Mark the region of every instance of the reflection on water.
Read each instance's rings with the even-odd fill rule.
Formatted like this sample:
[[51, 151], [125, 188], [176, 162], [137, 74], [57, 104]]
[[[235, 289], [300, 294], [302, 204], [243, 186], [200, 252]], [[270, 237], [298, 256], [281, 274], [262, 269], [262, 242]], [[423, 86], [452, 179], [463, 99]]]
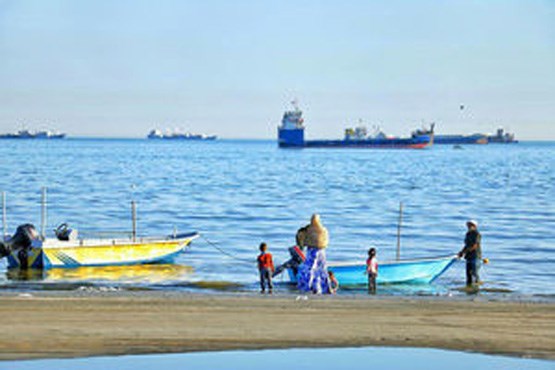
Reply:
[[146, 264], [142, 265], [108, 266], [91, 267], [40, 269], [7, 269], [6, 277], [11, 283], [1, 288], [41, 290], [62, 290], [89, 289], [102, 291], [119, 290], [135, 290], [170, 289], [195, 290], [232, 291], [237, 292], [250, 290], [251, 288], [242, 284], [219, 280], [195, 280], [194, 267], [177, 264]]
[[[203, 280], [196, 276], [193, 267], [179, 264], [148, 264], [140, 265], [90, 267], [39, 269], [7, 269], [6, 276], [11, 284], [0, 287], [13, 289], [54, 290], [68, 290], [81, 289], [85, 287], [107, 287], [128, 290], [161, 289], [194, 291], [199, 290], [209, 290], [219, 292], [250, 292], [258, 290], [257, 282], [241, 283], [218, 279], [216, 275], [213, 280]], [[447, 296], [457, 292], [462, 292], [472, 296], [481, 293], [513, 293], [507, 289], [495, 289], [483, 287], [462, 287], [458, 288], [437, 283], [435, 284], [378, 284], [378, 294], [390, 296]], [[283, 280], [275, 279], [275, 294], [299, 294], [296, 285]], [[367, 291], [367, 285], [340, 286], [339, 295], [365, 295]]]
[[174, 281], [180, 281], [186, 279], [188, 275], [193, 273], [193, 267], [174, 264], [149, 264], [145, 265], [108, 266], [96, 267], [58, 268], [44, 270], [36, 269], [8, 269], [7, 276], [8, 280], [25, 281], [36, 281], [66, 283], [76, 283], [80, 282], [95, 283], [117, 282], [119, 284], [156, 284]]
[[301, 369], [314, 370], [357, 368], [407, 369], [424, 368], [428, 370], [443, 369], [447, 367], [451, 370], [510, 369], [553, 369], [553, 362], [547, 361], [505, 357], [431, 349], [379, 347], [381, 348], [303, 349], [250, 351], [241, 351], [156, 355], [146, 355], [55, 360], [16, 361], [0, 362], [0, 367], [13, 370], [40, 369], [54, 369], [58, 370], [71, 369], [100, 369], [109, 368], [137, 370], [159, 368], [168, 369], [250, 369], [257, 370], [262, 368], [266, 370]]

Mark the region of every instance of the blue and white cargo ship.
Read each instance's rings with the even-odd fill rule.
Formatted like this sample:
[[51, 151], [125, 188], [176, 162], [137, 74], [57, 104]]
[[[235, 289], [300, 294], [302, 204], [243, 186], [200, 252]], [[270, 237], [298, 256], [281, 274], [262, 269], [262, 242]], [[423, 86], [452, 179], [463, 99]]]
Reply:
[[280, 148], [379, 148], [394, 149], [398, 148], [417, 149], [425, 148], [431, 146], [434, 140], [433, 123], [429, 129], [419, 130], [412, 133], [410, 137], [402, 138], [388, 136], [378, 129], [374, 135], [368, 135], [367, 130], [363, 127], [359, 127], [352, 129], [346, 129], [344, 139], [328, 140], [305, 140], [304, 135], [305, 126], [302, 116], [302, 112], [299, 108], [296, 101], [292, 101], [293, 109], [284, 113], [281, 124], [278, 128], [278, 144]]

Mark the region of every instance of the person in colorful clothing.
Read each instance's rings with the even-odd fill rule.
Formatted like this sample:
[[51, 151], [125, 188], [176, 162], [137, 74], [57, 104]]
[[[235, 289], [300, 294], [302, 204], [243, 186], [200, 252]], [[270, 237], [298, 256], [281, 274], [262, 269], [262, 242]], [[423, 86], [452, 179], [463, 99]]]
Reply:
[[368, 258], [366, 262], [366, 272], [368, 276], [368, 290], [369, 294], [376, 294], [376, 281], [378, 273], [378, 264], [376, 254], [376, 248], [370, 248], [368, 252]]
[[288, 248], [291, 258], [277, 267], [274, 272], [272, 278], [278, 275], [287, 269], [291, 269], [296, 277], [298, 273], [298, 269], [300, 265], [304, 262], [306, 258], [301, 246], [297, 245]]
[[463, 249], [458, 254], [458, 258], [464, 257], [466, 261], [466, 285], [471, 286], [479, 284], [480, 281], [479, 276], [479, 271], [482, 260], [481, 239], [481, 235], [477, 229], [478, 225], [476, 221], [470, 219], [467, 223], [467, 232], [465, 238]]
[[287, 269], [291, 269], [294, 275], [297, 276], [299, 266], [304, 262], [306, 258], [305, 254], [303, 250], [304, 244], [304, 235], [305, 237], [307, 226], [301, 228], [297, 231], [296, 238], [296, 244], [288, 249], [291, 258], [277, 267], [273, 273], [273, 277], [278, 275]]
[[329, 277], [327, 267], [325, 248], [327, 247], [329, 241], [327, 229], [322, 224], [318, 214], [314, 214], [311, 219], [311, 223], [306, 228], [303, 232], [303, 237], [297, 239], [303, 239], [302, 244], [307, 247], [306, 258], [305, 262], [299, 267], [299, 271], [297, 276], [298, 282], [298, 289], [303, 292], [311, 292], [315, 294], [330, 293]]
[[272, 255], [267, 252], [267, 243], [261, 243], [259, 249], [260, 253], [257, 259], [259, 272], [260, 276], [260, 281], [261, 293], [265, 293], [266, 285], [267, 285], [269, 294], [273, 294], [273, 288], [272, 275], [274, 271], [274, 267]]

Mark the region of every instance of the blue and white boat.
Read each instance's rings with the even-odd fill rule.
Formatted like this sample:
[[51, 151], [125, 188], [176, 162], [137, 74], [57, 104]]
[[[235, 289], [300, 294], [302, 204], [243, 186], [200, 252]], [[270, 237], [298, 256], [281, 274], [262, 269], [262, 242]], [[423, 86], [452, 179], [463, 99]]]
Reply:
[[[399, 283], [420, 284], [427, 284], [431, 283], [439, 277], [458, 259], [456, 255], [450, 255], [450, 256], [392, 261], [379, 262], [379, 268], [378, 272], [377, 283], [382, 284], [395, 284]], [[365, 285], [369, 282], [366, 272], [366, 263], [358, 261], [356, 262], [334, 262], [328, 263], [328, 271], [333, 271], [340, 285], [340, 286], [361, 285]], [[292, 269], [288, 269], [288, 274], [291, 282], [296, 283], [297, 279]]]

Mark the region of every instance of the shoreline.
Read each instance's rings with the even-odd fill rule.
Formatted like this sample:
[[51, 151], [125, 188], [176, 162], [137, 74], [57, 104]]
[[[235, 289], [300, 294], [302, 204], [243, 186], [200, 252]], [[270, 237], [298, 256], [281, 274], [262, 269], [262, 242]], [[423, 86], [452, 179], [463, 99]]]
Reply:
[[48, 292], [18, 293], [0, 293], [0, 314], [5, 318], [3, 335], [0, 339], [0, 360], [12, 360], [142, 354], [152, 354], [209, 351], [300, 348], [379, 346], [433, 348], [555, 360], [555, 304], [551, 303], [480, 300], [444, 300], [404, 297], [386, 297], [300, 296], [211, 295], [172, 292], [112, 292], [102, 293]]

